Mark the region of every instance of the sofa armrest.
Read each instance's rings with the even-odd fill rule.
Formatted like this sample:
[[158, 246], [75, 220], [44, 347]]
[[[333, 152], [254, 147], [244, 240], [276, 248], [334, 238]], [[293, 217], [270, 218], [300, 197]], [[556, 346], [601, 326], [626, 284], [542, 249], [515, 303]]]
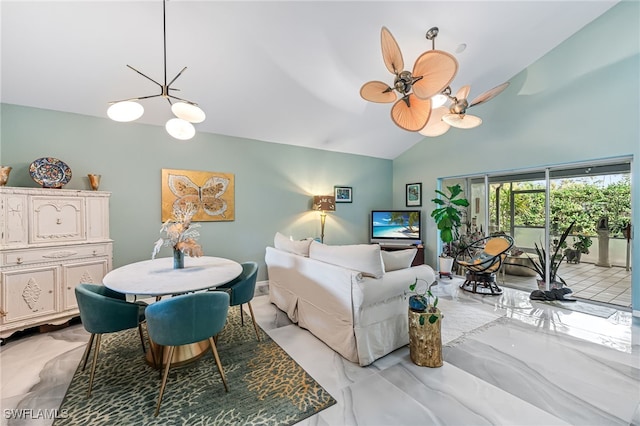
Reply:
[[389, 299], [402, 295], [409, 291], [409, 287], [417, 278], [426, 281], [429, 285], [436, 281], [435, 273], [431, 267], [427, 265], [419, 265], [413, 267], [387, 272], [380, 279], [366, 278], [358, 282], [358, 286], [361, 290], [363, 297], [361, 302], [361, 306], [368, 306], [384, 302]]

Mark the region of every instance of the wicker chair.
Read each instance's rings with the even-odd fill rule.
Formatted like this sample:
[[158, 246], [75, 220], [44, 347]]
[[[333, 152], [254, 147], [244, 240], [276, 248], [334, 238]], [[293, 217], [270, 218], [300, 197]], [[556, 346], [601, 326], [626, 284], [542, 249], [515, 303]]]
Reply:
[[483, 238], [472, 243], [464, 250], [460, 252], [456, 255], [456, 263], [466, 269], [465, 280], [460, 286], [463, 290], [475, 293], [482, 294], [498, 295], [502, 293], [502, 289], [497, 285], [496, 278], [496, 274], [500, 269], [507, 255], [508, 250], [513, 246], [514, 241], [510, 236], [504, 235], [497, 235]]

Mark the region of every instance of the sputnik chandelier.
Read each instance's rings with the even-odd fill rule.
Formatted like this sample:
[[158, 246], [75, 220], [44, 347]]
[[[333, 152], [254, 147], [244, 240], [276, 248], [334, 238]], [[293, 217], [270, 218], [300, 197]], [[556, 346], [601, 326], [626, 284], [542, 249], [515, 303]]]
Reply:
[[188, 67], [185, 67], [167, 84], [166, 37], [166, 0], [163, 0], [163, 35], [164, 57], [164, 84], [161, 84], [128, 64], [127, 67], [156, 84], [161, 89], [160, 93], [152, 95], [130, 98], [118, 101], [109, 102], [110, 106], [107, 111], [107, 114], [112, 120], [122, 122], [128, 122], [136, 120], [142, 116], [144, 112], [143, 106], [136, 101], [158, 97], [161, 97], [167, 100], [175, 117], [168, 120], [165, 126], [168, 133], [176, 139], [185, 140], [191, 139], [195, 134], [195, 129], [192, 123], [199, 123], [204, 121], [206, 116], [203, 110], [194, 102], [171, 95], [171, 91], [179, 91], [171, 86]]
[[[412, 72], [403, 70], [404, 62], [399, 46], [387, 27], [381, 27], [381, 41], [383, 60], [388, 70], [395, 75], [393, 87], [381, 81], [371, 81], [364, 84], [360, 91], [361, 97], [368, 101], [379, 103], [388, 103], [395, 102], [391, 110], [391, 118], [396, 125], [407, 131], [419, 132], [426, 136], [438, 136], [444, 134], [451, 126], [463, 129], [468, 129], [479, 126], [483, 121], [478, 117], [466, 114], [468, 108], [486, 102], [501, 93], [510, 83], [506, 82], [478, 96], [470, 102], [466, 101], [471, 86], [464, 86], [453, 96], [450, 85], [458, 70], [458, 62], [451, 54], [435, 49], [435, 40], [439, 31], [436, 26], [426, 32], [426, 38], [432, 42], [432, 49], [420, 55], [416, 61]], [[451, 101], [449, 106], [443, 106], [447, 101]]]

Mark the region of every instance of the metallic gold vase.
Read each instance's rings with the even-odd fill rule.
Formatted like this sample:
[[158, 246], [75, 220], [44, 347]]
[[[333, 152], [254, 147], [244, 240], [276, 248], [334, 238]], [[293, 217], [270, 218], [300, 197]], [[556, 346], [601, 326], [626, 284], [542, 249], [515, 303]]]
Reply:
[[90, 185], [92, 190], [97, 191], [99, 187], [101, 175], [97, 174], [88, 174], [88, 177]]
[[4, 186], [7, 184], [12, 167], [8, 166], [0, 166], [0, 186]]

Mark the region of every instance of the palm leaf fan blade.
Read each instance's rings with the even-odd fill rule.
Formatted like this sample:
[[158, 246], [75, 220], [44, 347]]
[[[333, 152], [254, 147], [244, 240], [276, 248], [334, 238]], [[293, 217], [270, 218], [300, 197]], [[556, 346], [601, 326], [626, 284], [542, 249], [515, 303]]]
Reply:
[[449, 113], [444, 115], [442, 119], [448, 124], [453, 127], [461, 129], [468, 129], [476, 127], [483, 123], [479, 117], [467, 114], [461, 114]]
[[416, 132], [423, 128], [429, 119], [431, 111], [431, 103], [430, 99], [420, 99], [415, 96], [416, 95], [410, 94], [397, 101], [391, 109], [391, 115], [393, 122], [404, 130]]
[[420, 80], [414, 83], [412, 89], [414, 94], [421, 99], [427, 99], [443, 91], [453, 81], [458, 69], [458, 61], [449, 53], [437, 50], [431, 50], [422, 54], [416, 61], [412, 75], [415, 77], [422, 77]]
[[464, 86], [463, 86], [456, 92], [455, 96], [457, 100], [467, 99], [468, 96], [470, 91], [470, 85], [466, 85]]
[[473, 100], [468, 106], [473, 106], [487, 101], [493, 98], [505, 90], [510, 83], [506, 82], [489, 90], [480, 95]]
[[402, 54], [398, 44], [393, 36], [386, 27], [382, 27], [381, 32], [381, 43], [383, 59], [386, 66], [389, 71], [394, 74], [397, 74], [404, 69], [404, 64]]
[[436, 137], [441, 135], [445, 133], [449, 130], [450, 126], [446, 122], [442, 121], [442, 116], [449, 112], [448, 108], [443, 106], [444, 107], [439, 107], [432, 110], [430, 117], [425, 127], [418, 132], [425, 136], [432, 137]]
[[397, 96], [395, 92], [385, 83], [380, 81], [371, 81], [366, 83], [361, 87], [360, 92], [361, 97], [369, 101], [379, 103], [390, 103], [396, 100]]

